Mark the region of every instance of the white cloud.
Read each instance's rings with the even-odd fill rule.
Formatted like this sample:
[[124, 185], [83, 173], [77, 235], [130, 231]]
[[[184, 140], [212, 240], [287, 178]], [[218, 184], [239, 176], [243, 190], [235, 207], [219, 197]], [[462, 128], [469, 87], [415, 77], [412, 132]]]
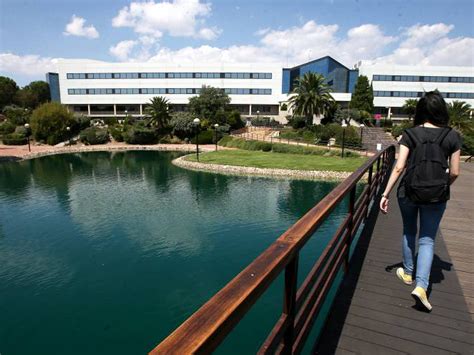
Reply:
[[[164, 47], [159, 47], [156, 34], [142, 34], [137, 39], [121, 41], [109, 49], [110, 54], [120, 61], [153, 61], [163, 63], [252, 63], [256, 62], [277, 63], [283, 66], [292, 66], [326, 55], [330, 55], [349, 67], [359, 60], [370, 60], [403, 65], [447, 65], [474, 66], [474, 37], [448, 37], [454, 26], [445, 24], [423, 25], [419, 24], [403, 29], [393, 36], [385, 34], [379, 26], [374, 24], [365, 24], [349, 29], [346, 33], [340, 34], [337, 25], [323, 25], [309, 21], [302, 25], [280, 30], [265, 29], [259, 32], [259, 43], [252, 45], [229, 46], [224, 48], [206, 45], [195, 47], [186, 47], [174, 50]], [[26, 55], [22, 56], [11, 53], [0, 53], [0, 71], [11, 76], [20, 75], [43, 77], [45, 72], [55, 70], [53, 58], [34, 55]], [[200, 36], [206, 36], [205, 30]]]
[[125, 61], [129, 60], [129, 56], [132, 50], [138, 43], [138, 41], [132, 40], [125, 40], [118, 43], [114, 46], [110, 47], [109, 52], [115, 57], [121, 61]]
[[398, 47], [390, 54], [376, 58], [377, 61], [405, 65], [444, 65], [449, 66], [453, 65], [466, 66], [474, 66], [474, 38], [468, 37], [449, 38], [448, 35], [454, 29], [454, 25], [448, 25], [441, 23], [432, 25], [422, 25], [418, 24], [403, 30]]
[[95, 27], [92, 25], [85, 27], [86, 19], [73, 15], [70, 22], [66, 25], [65, 32], [62, 33], [67, 36], [77, 36], [91, 38], [98, 38], [99, 34]]
[[214, 28], [210, 28], [203, 26], [206, 17], [210, 16], [211, 12], [211, 3], [202, 3], [198, 0], [175, 0], [171, 2], [156, 2], [153, 0], [145, 2], [132, 2], [120, 10], [117, 16], [113, 18], [112, 23], [113, 27], [131, 27], [137, 34], [153, 36], [157, 38], [161, 38], [165, 32], [172, 36], [176, 36], [200, 38], [208, 40], [214, 39], [220, 35], [221, 30]]
[[0, 72], [10, 73], [18, 75], [35, 76], [39, 76], [44, 77], [45, 73], [51, 71], [56, 71], [55, 61], [60, 58], [41, 57], [37, 55], [28, 55], [22, 56], [16, 55], [12, 53], [0, 53]]
[[150, 58], [151, 61], [170, 62], [176, 61], [189, 63], [198, 62], [230, 62], [239, 63], [264, 62], [275, 62], [285, 66], [290, 66], [300, 64], [310, 60], [329, 55], [350, 67], [359, 60], [372, 60], [404, 65], [451, 65], [470, 66], [474, 65], [474, 38], [470, 37], [449, 38], [449, 34], [455, 27], [445, 24], [423, 25], [419, 24], [401, 30], [401, 33], [391, 36], [384, 33], [378, 24], [365, 24], [349, 29], [345, 35], [338, 35], [338, 25], [321, 25], [311, 20], [301, 25], [281, 30], [262, 29], [254, 33], [260, 37], [260, 45], [231, 46], [224, 48], [206, 46], [194, 47], [188, 47], [176, 50], [161, 47], [155, 55]]

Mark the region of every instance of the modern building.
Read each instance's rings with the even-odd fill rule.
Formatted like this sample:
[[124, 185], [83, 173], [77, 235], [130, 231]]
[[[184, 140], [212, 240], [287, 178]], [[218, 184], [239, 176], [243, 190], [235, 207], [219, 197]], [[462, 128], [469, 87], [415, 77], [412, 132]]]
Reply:
[[50, 85], [52, 99], [68, 106], [72, 111], [95, 117], [134, 115], [143, 115], [145, 105], [155, 96], [164, 96], [169, 100], [175, 111], [184, 110], [191, 96], [198, 95], [203, 85], [221, 88], [230, 96], [232, 106], [244, 116], [272, 116], [282, 121], [289, 112], [284, 109], [293, 88], [295, 79], [307, 72], [316, 72], [324, 75], [328, 84], [333, 88], [333, 98], [344, 106], [348, 106], [358, 75], [366, 75], [373, 84], [376, 113], [387, 114], [393, 118], [403, 117], [402, 107], [406, 99], [421, 97], [423, 92], [437, 89], [449, 100], [463, 100], [474, 106], [474, 67], [464, 67], [393, 66], [379, 63], [358, 62], [352, 70], [328, 56], [291, 68], [283, 68], [275, 64], [234, 64], [208, 65], [204, 63], [198, 63], [191, 65], [171, 65], [156, 63], [110, 63], [88, 60], [60, 60], [57, 65], [57, 73], [47, 73], [47, 80]]

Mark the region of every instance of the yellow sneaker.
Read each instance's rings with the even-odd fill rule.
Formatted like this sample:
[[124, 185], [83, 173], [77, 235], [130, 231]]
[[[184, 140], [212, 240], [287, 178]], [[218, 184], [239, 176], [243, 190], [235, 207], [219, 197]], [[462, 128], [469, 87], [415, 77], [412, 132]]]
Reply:
[[414, 299], [416, 303], [416, 306], [429, 312], [432, 310], [432, 307], [428, 300], [426, 293], [426, 291], [421, 287], [417, 286], [413, 291], [411, 294]]
[[412, 276], [410, 275], [405, 274], [404, 269], [401, 267], [396, 270], [396, 273], [399, 279], [403, 282], [408, 285], [412, 285]]

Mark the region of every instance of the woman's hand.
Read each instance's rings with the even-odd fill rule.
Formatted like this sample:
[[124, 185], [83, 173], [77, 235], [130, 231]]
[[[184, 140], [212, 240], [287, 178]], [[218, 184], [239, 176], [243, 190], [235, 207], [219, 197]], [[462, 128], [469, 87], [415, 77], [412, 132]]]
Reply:
[[382, 197], [380, 201], [380, 209], [382, 212], [382, 213], [386, 214], [388, 213], [388, 209], [389, 199], [387, 197], [383, 196]]

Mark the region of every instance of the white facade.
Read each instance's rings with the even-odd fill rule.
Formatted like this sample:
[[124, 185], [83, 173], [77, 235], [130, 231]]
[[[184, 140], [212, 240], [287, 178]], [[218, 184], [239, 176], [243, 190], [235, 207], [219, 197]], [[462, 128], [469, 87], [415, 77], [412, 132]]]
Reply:
[[[282, 70], [280, 66], [268, 64], [241, 65], [235, 64], [218, 66], [201, 64], [197, 65], [164, 65], [157, 63], [110, 63], [86, 60], [60, 60], [57, 65], [59, 78], [61, 103], [71, 107], [83, 105], [88, 105], [90, 115], [91, 105], [113, 105], [116, 115], [117, 105], [139, 105], [142, 112], [143, 106], [156, 96], [164, 96], [174, 105], [184, 105], [188, 103], [190, 97], [198, 95], [190, 92], [176, 94], [172, 92], [189, 91], [199, 89], [204, 85], [227, 89], [240, 90], [240, 94], [229, 93], [232, 105], [245, 105], [247, 112], [241, 106], [242, 113], [250, 115], [262, 106], [277, 105], [282, 101], [286, 101], [286, 95], [281, 94], [282, 80]], [[73, 78], [75, 74], [100, 74], [107, 75], [107, 78]], [[109, 75], [116, 73], [134, 73], [135, 78], [114, 78]], [[164, 74], [165, 78], [148, 78], [148, 73]], [[165, 89], [167, 93], [148, 93], [149, 89]], [[133, 89], [133, 93], [120, 94], [114, 93], [123, 89]], [[198, 78], [197, 76], [207, 76], [212, 73], [219, 78]], [[220, 78], [225, 75], [233, 75], [241, 78]], [[260, 90], [259, 94], [250, 94], [247, 89], [254, 91]], [[91, 89], [98, 90], [99, 94], [89, 94]], [[253, 78], [253, 73], [264, 76], [261, 78]], [[176, 78], [172, 76], [188, 76]], [[262, 110], [261, 115], [267, 114]], [[99, 90], [106, 89], [106, 93]]]
[[[368, 62], [362, 62], [358, 65], [359, 75], [366, 75], [372, 83], [374, 92], [374, 106], [384, 108], [399, 108], [403, 106], [406, 100], [412, 98], [416, 99], [419, 96], [410, 96], [406, 93], [421, 93], [436, 90], [444, 94], [460, 94], [458, 95], [445, 95], [445, 99], [448, 103], [454, 100], [464, 101], [474, 107], [474, 67], [442, 66], [408, 66], [377, 64], [372, 64]], [[375, 80], [377, 76], [392, 76], [391, 80]], [[467, 82], [459, 82], [449, 81], [450, 78], [463, 78], [462, 80]], [[376, 96], [381, 93], [386, 94], [389, 92], [393, 95], [405, 95], [403, 96]], [[452, 80], [460, 80], [462, 79], [450, 79]], [[471, 78], [467, 81], [465, 78]]]
[[[60, 98], [61, 102], [76, 111], [93, 116], [122, 115], [128, 114], [141, 115], [144, 107], [154, 96], [164, 96], [178, 109], [182, 109], [203, 85], [226, 89], [231, 99], [231, 104], [245, 116], [272, 116], [281, 120], [289, 113], [280, 109], [280, 104], [287, 101], [289, 96], [282, 93], [283, 68], [276, 64], [235, 64], [207, 65], [203, 63], [180, 65], [172, 65], [156, 63], [111, 63], [88, 60], [60, 60], [57, 64]], [[366, 75], [373, 84], [374, 94], [374, 105], [377, 111], [397, 119], [397, 114], [403, 115], [401, 108], [407, 99], [420, 97], [423, 92], [437, 89], [446, 96], [446, 101], [461, 100], [474, 106], [474, 67], [397, 66], [380, 63], [358, 62], [359, 75]], [[336, 101], [347, 104], [351, 98], [351, 93], [332, 93]]]

